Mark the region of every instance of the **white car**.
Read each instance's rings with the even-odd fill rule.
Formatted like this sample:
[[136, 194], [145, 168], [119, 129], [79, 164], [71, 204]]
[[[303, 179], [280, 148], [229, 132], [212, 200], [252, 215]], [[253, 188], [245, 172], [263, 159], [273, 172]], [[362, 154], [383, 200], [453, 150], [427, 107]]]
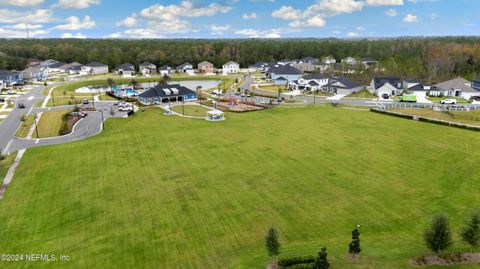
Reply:
[[440, 103], [443, 104], [456, 104], [457, 102], [457, 100], [455, 99], [443, 99], [445, 100], [441, 100]]
[[18, 93], [12, 90], [10, 90], [8, 91], [7, 92], [8, 95], [14, 95]]
[[129, 111], [133, 110], [133, 108], [129, 106], [119, 106], [119, 111]]

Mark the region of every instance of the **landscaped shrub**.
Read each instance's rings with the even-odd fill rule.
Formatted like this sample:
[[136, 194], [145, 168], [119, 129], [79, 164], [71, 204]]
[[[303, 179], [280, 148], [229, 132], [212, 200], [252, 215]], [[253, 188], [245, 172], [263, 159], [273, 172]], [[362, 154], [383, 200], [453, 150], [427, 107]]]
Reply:
[[287, 268], [290, 269], [312, 269], [314, 265], [314, 263], [301, 263], [303, 264], [299, 264], [293, 265]]
[[[278, 261], [278, 266], [279, 264], [280, 268], [294, 268], [291, 266], [303, 264], [308, 264], [312, 265], [315, 261], [315, 257], [313, 256], [306, 256], [302, 257], [297, 257], [283, 258]], [[311, 267], [310, 267], [308, 268], [313, 268]]]

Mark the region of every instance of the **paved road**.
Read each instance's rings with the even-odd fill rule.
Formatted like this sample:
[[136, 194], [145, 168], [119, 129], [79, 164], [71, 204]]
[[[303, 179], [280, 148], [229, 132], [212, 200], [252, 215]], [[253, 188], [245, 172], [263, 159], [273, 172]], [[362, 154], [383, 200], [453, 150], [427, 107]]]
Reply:
[[[13, 139], [8, 150], [12, 152], [23, 149], [40, 146], [62, 144], [80, 140], [97, 135], [103, 129], [102, 120], [102, 111], [104, 120], [111, 118], [122, 118], [126, 117], [126, 112], [119, 112], [116, 108], [114, 116], [110, 114], [110, 107], [112, 106], [112, 102], [97, 102], [95, 105], [97, 111], [93, 111], [87, 112], [88, 116], [82, 119], [74, 126], [74, 130], [69, 134], [62, 136], [50, 138], [32, 139]], [[62, 107], [56, 107], [51, 109], [64, 109], [68, 107], [67, 105]], [[44, 111], [49, 109], [35, 109], [38, 111]], [[73, 109], [73, 106], [69, 107]]]
[[[9, 152], [11, 151], [7, 148], [10, 142], [15, 136], [17, 129], [21, 126], [22, 122], [21, 123], [20, 119], [21, 114], [28, 114], [32, 110], [34, 105], [42, 100], [46, 97], [40, 92], [46, 87], [42, 86], [37, 86], [30, 90], [28, 94], [19, 96], [12, 99], [15, 103], [15, 107], [9, 114], [0, 124], [0, 149], [3, 153], [5, 152]], [[20, 109], [16, 106], [20, 103], [24, 103], [25, 107], [24, 109]]]

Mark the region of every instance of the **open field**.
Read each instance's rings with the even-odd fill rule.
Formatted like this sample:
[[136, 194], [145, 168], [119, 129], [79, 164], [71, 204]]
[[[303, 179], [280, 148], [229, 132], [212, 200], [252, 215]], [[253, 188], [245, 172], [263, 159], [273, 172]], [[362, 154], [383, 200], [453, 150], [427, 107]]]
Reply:
[[16, 133], [16, 137], [22, 138], [26, 138], [31, 127], [34, 122], [34, 115], [27, 115], [29, 116], [25, 116], [25, 120], [17, 131]]
[[[58, 136], [64, 122], [64, 116], [68, 114], [72, 110], [58, 110], [54, 111], [44, 112], [41, 117], [37, 127], [38, 131], [38, 137], [41, 138]], [[34, 131], [34, 137], [36, 137], [36, 133]]]
[[[272, 224], [279, 229], [283, 257], [316, 254], [320, 247], [328, 246], [331, 268], [394, 269], [413, 268], [407, 263], [411, 257], [429, 253], [422, 242], [422, 232], [434, 213], [444, 212], [450, 216], [456, 239], [452, 251], [469, 251], [458, 239], [457, 232], [465, 214], [480, 204], [479, 187], [480, 138], [479, 133], [381, 115], [369, 112], [327, 107], [281, 108], [251, 113], [229, 114], [227, 121], [217, 123], [166, 116], [157, 108], [138, 113], [132, 118], [107, 121], [105, 131], [95, 138], [69, 144], [28, 149], [4, 198], [0, 203], [0, 249], [7, 253], [62, 253], [72, 258], [68, 263], [48, 263], [0, 262], [3, 268], [264, 268], [269, 259], [264, 251], [264, 234]], [[346, 256], [352, 228], [361, 223], [362, 261], [353, 265]], [[458, 269], [479, 268], [467, 265], [447, 267]]]
[[6, 175], [8, 171], [8, 170], [13, 163], [15, 159], [16, 155], [16, 151], [15, 153], [13, 153], [8, 156], [6, 156], [6, 159], [1, 162], [0, 165], [0, 180], [4, 181], [3, 180]]
[[467, 112], [461, 112], [453, 111], [447, 112], [435, 111], [431, 109], [425, 109], [403, 108], [398, 108], [392, 109], [390, 111], [403, 113], [406, 114], [425, 117], [442, 120], [462, 123], [476, 126], [480, 126], [480, 110], [471, 111]]

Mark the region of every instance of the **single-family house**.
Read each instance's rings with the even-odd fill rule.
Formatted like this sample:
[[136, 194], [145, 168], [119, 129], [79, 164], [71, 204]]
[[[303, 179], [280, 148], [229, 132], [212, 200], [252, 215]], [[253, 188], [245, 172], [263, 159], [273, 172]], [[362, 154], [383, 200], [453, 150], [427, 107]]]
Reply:
[[248, 67], [249, 71], [265, 71], [265, 67], [269, 64], [265, 62], [258, 62]]
[[327, 56], [322, 58], [322, 63], [328, 65], [334, 64], [336, 63], [336, 59], [332, 56]]
[[182, 73], [193, 74], [194, 72], [193, 65], [189, 63], [185, 63], [181, 65], [176, 67], [177, 74], [178, 73]]
[[314, 65], [318, 64], [318, 60], [319, 59], [312, 57], [308, 56], [310, 57], [305, 57], [300, 60], [302, 61], [300, 62]]
[[70, 66], [67, 70], [67, 71], [69, 74], [70, 75], [75, 75], [80, 74], [82, 70], [81, 65], [73, 65], [75, 66]]
[[424, 86], [422, 81], [414, 79], [407, 79], [403, 81], [403, 90], [409, 94], [413, 94], [421, 98], [426, 98], [428, 92], [430, 88], [431, 87], [428, 87]]
[[164, 65], [159, 68], [159, 72], [161, 76], [168, 75], [172, 73], [173, 73], [173, 71], [172, 67], [168, 66], [169, 65]]
[[145, 105], [161, 104], [162, 103], [176, 102], [189, 101], [196, 100], [197, 97], [195, 92], [189, 89], [178, 84], [166, 85], [161, 85], [159, 84], [142, 93], [138, 97], [140, 102]]
[[363, 64], [365, 69], [367, 69], [371, 67], [371, 66], [375, 66], [378, 62], [378, 61], [372, 58], [368, 57], [364, 57], [362, 60], [362, 64]]
[[288, 65], [292, 64], [292, 60], [286, 59], [285, 59], [278, 61], [277, 64], [280, 65]]
[[373, 94], [375, 94], [379, 97], [383, 97], [384, 95], [393, 96], [399, 95], [403, 93], [404, 90], [402, 81], [400, 78], [392, 77], [377, 77], [372, 79], [369, 87], [369, 91]]
[[458, 97], [463, 98], [468, 100], [474, 96], [480, 96], [480, 90], [473, 88], [471, 82], [463, 78], [459, 77], [451, 80], [436, 84], [430, 89], [429, 94], [431, 96], [441, 96]]
[[228, 62], [222, 66], [222, 71], [224, 75], [232, 74], [241, 72], [240, 71], [240, 65], [237, 63], [233, 61], [230, 61]]
[[63, 73], [66, 72], [69, 67], [69, 65], [67, 63], [63, 62], [58, 62], [46, 66], [47, 70], [51, 73], [55, 73], [59, 72]]
[[215, 73], [215, 68], [213, 64], [207, 61], [204, 61], [198, 64], [198, 72], [202, 73], [211, 74]]
[[473, 80], [472, 83], [472, 88], [477, 89], [475, 90], [480, 90], [480, 78]]
[[80, 74], [85, 75], [94, 75], [105, 74], [109, 72], [109, 68], [108, 65], [96, 62], [93, 62], [82, 66]]
[[130, 77], [135, 75], [135, 66], [132, 64], [128, 63], [124, 63], [113, 70], [113, 73], [119, 75], [126, 77]]
[[15, 85], [22, 82], [22, 75], [20, 72], [14, 71], [4, 70], [0, 70], [0, 81], [2, 81], [2, 85], [7, 87]]
[[57, 60], [49, 59], [41, 62], [40, 61], [40, 65], [44, 66], [46, 66], [44, 67], [49, 66], [53, 64], [58, 63], [58, 61]]
[[272, 68], [268, 70], [267, 74], [267, 78], [269, 78], [272, 83], [276, 85], [288, 85], [290, 82], [301, 79], [301, 71], [289, 64], [286, 65], [279, 65]]
[[155, 64], [149, 62], [145, 62], [139, 65], [139, 69], [141, 74], [144, 75], [156, 74], [157, 72], [157, 68]]
[[34, 65], [36, 66], [31, 66], [20, 72], [24, 80], [28, 82], [34, 82], [41, 81], [49, 79], [49, 73], [48, 68], [40, 65]]
[[40, 65], [40, 64], [42, 61], [36, 58], [28, 58], [27, 61], [27, 67], [38, 65]]
[[301, 78], [295, 81], [290, 82], [289, 84], [289, 88], [293, 90], [298, 90], [304, 92], [311, 92], [321, 90], [321, 88], [329, 83], [329, 79], [328, 77], [324, 75], [319, 73], [315, 73], [315, 74], [308, 75]]
[[335, 77], [329, 79], [329, 83], [326, 85], [322, 87], [322, 90], [329, 93], [336, 94], [348, 95], [359, 92], [363, 90], [364, 90], [365, 86], [360, 83], [353, 81], [347, 79], [343, 77]]
[[348, 56], [350, 57], [347, 57], [341, 60], [341, 61], [343, 64], [352, 65], [357, 65], [358, 63], [358, 62], [354, 57]]
[[314, 72], [317, 66], [316, 65], [311, 63], [312, 62], [305, 62], [301, 61], [293, 64], [291, 65], [298, 69], [303, 73], [304, 72]]

